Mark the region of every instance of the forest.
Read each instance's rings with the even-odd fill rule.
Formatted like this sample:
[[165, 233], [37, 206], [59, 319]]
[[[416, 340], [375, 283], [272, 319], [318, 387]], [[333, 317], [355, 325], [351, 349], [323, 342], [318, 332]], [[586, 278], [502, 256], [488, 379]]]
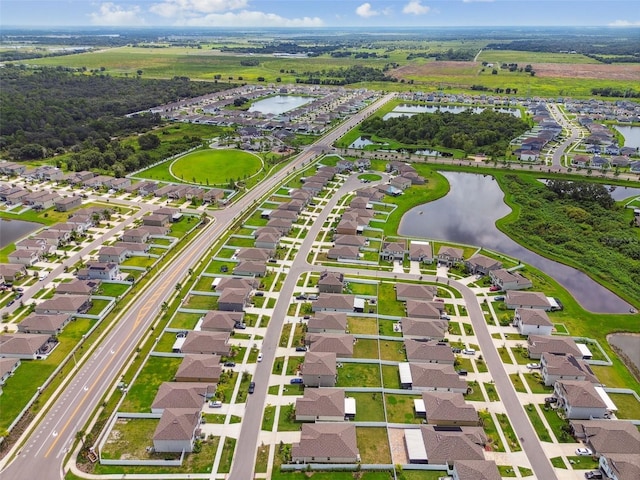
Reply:
[[638, 230], [631, 225], [631, 212], [617, 205], [612, 199], [605, 186], [580, 182], [549, 181], [547, 186], [534, 178], [527, 178], [522, 175], [508, 174], [500, 177], [501, 188], [509, 194], [510, 202], [521, 206], [520, 213], [515, 220], [504, 225], [504, 229], [511, 237], [545, 255], [573, 265], [578, 265], [598, 281], [615, 287], [618, 292], [623, 292], [636, 303], [640, 301], [640, 240]]
[[404, 116], [384, 120], [378, 116], [371, 117], [362, 123], [360, 129], [364, 135], [374, 135], [382, 139], [391, 139], [408, 146], [418, 146], [422, 145], [443, 147], [463, 150], [467, 153], [483, 153], [491, 155], [504, 155], [510, 141], [525, 132], [529, 127], [526, 122], [507, 113], [495, 112], [489, 108], [480, 113], [474, 113], [470, 110], [456, 114], [448, 112], [422, 113], [408, 117]]
[[68, 151], [72, 147], [78, 151], [84, 150], [83, 143], [87, 142], [92, 145], [100, 138], [108, 144], [113, 137], [145, 131], [159, 124], [161, 120], [158, 115], [143, 115], [124, 117], [127, 114], [183, 98], [192, 97], [228, 88], [234, 86], [205, 82], [191, 82], [187, 77], [175, 77], [170, 80], [149, 80], [141, 78], [121, 78], [98, 74], [89, 75], [70, 72], [62, 68], [47, 68], [32, 70], [16, 67], [0, 68], [0, 119], [0, 149], [6, 152], [12, 160], [27, 160], [48, 157]]

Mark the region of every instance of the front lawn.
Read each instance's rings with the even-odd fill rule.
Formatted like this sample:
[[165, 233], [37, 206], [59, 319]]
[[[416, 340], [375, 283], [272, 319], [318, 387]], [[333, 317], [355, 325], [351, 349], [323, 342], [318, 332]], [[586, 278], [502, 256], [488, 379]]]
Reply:
[[547, 406], [541, 403], [540, 408], [554, 434], [557, 440], [561, 443], [573, 443], [575, 440], [570, 433], [569, 421], [563, 418], [558, 415], [558, 410]]
[[549, 393], [553, 391], [553, 387], [544, 385], [543, 379], [540, 374], [536, 373], [528, 373], [523, 375], [532, 393], [537, 394]]
[[545, 426], [532, 403], [530, 403], [524, 407], [525, 412], [527, 412], [527, 415], [531, 424], [538, 435], [538, 438], [543, 442], [551, 442], [551, 435], [549, 435], [549, 431]]

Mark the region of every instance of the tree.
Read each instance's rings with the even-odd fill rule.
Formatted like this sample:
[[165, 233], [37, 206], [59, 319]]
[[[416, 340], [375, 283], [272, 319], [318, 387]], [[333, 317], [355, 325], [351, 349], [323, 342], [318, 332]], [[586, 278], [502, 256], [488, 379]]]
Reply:
[[148, 133], [138, 137], [138, 144], [142, 150], [152, 150], [156, 148], [160, 145], [160, 140], [158, 136], [152, 133]]

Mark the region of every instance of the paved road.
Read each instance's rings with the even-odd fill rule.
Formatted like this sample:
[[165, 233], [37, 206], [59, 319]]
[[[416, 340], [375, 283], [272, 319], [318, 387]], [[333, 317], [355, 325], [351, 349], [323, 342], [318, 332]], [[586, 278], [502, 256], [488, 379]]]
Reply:
[[573, 123], [568, 120], [555, 103], [548, 103], [550, 112], [557, 122], [565, 129], [567, 129], [571, 132], [569, 136], [562, 144], [558, 145], [553, 154], [552, 165], [554, 169], [564, 169], [562, 163], [562, 159], [566, 151], [579, 137], [580, 131]]
[[[283, 170], [261, 183], [228, 208], [215, 214], [216, 222], [208, 224], [197, 238], [174, 262], [167, 266], [149, 286], [134, 302], [112, 330], [97, 344], [88, 361], [79, 368], [76, 376], [64, 390], [63, 394], [51, 402], [51, 407], [43, 417], [37, 427], [25, 434], [25, 445], [13, 459], [10, 452], [6, 458], [12, 462], [1, 472], [3, 480], [21, 480], [26, 479], [57, 480], [63, 477], [62, 464], [66, 452], [74, 442], [76, 431], [83, 429], [91, 414], [117, 376], [129, 355], [135, 348], [159, 312], [161, 304], [170, 298], [174, 291], [174, 287], [200, 259], [220, 235], [224, 233], [242, 213], [251, 207], [253, 203], [285, 179], [291, 170], [307, 164], [323, 152], [331, 150], [333, 142], [396, 95], [389, 94], [352, 117], [320, 140], [307, 148], [293, 161], [288, 169]], [[261, 415], [262, 405], [256, 407]], [[261, 423], [258, 417], [257, 426]]]

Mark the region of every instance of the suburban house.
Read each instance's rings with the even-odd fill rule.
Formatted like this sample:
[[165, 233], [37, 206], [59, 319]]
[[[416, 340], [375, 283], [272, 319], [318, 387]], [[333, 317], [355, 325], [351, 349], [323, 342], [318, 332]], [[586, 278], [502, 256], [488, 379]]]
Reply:
[[347, 326], [347, 317], [346, 313], [321, 312], [317, 312], [315, 316], [309, 319], [307, 325], [307, 333], [345, 333]]
[[433, 263], [433, 253], [431, 244], [428, 242], [411, 240], [410, 242], [409, 253], [409, 257], [410, 261], [416, 261], [429, 264]]
[[236, 275], [263, 277], [266, 275], [267, 268], [265, 262], [251, 261], [242, 261], [233, 269], [233, 273]]
[[353, 349], [355, 341], [355, 337], [352, 335], [341, 333], [307, 333], [305, 340], [305, 344], [309, 346], [310, 351], [315, 353], [320, 352], [334, 352], [338, 358], [349, 358], [353, 356]]
[[340, 294], [344, 286], [344, 275], [341, 273], [325, 271], [320, 274], [320, 278], [317, 284], [319, 292], [324, 293], [331, 293]]
[[203, 331], [214, 331], [231, 332], [236, 324], [243, 321], [244, 313], [240, 311], [208, 311], [199, 323], [200, 329]]
[[415, 300], [418, 301], [432, 301], [437, 293], [437, 287], [429, 285], [397, 283], [393, 286], [396, 292], [396, 300], [401, 301]]
[[332, 352], [306, 352], [301, 369], [304, 386], [319, 387], [334, 387], [336, 382], [337, 373], [336, 362], [336, 354]]
[[495, 461], [491, 460], [456, 460], [454, 463], [452, 475], [453, 480], [501, 480], [502, 477]]
[[445, 364], [454, 365], [455, 357], [448, 343], [433, 341], [428, 342], [409, 339], [404, 339], [404, 346], [408, 362]]
[[85, 295], [59, 295], [56, 294], [50, 299], [45, 300], [41, 303], [36, 305], [34, 312], [40, 315], [63, 314], [69, 314], [71, 315], [88, 311], [92, 304], [89, 296]]
[[118, 264], [114, 263], [89, 262], [85, 268], [78, 270], [77, 274], [77, 278], [83, 280], [102, 280], [111, 281], [119, 279], [120, 272]]
[[548, 336], [550, 336], [553, 330], [553, 324], [544, 310], [539, 309], [517, 308], [515, 312], [514, 321], [520, 334], [528, 336], [534, 334]]
[[356, 247], [359, 249], [365, 247], [367, 243], [367, 238], [362, 236], [356, 235], [336, 235], [334, 239], [334, 244], [336, 247], [341, 246], [345, 246]]
[[280, 236], [280, 232], [276, 233], [263, 233], [257, 236], [255, 242], [255, 247], [263, 249], [276, 250], [279, 244]]
[[444, 311], [444, 304], [441, 302], [428, 302], [412, 300], [406, 300], [406, 316], [408, 317], [428, 319], [440, 319], [441, 315]]
[[16, 250], [8, 254], [8, 259], [11, 264], [16, 264], [28, 266], [32, 266], [39, 261], [41, 256], [41, 252], [36, 250]]
[[218, 383], [222, 368], [220, 364], [220, 357], [216, 355], [198, 354], [187, 354], [184, 357], [175, 376], [175, 382], [193, 382]]
[[104, 246], [99, 250], [98, 257], [98, 261], [102, 263], [110, 263], [121, 264], [129, 256], [130, 252], [125, 247], [119, 246]]
[[257, 248], [241, 248], [237, 255], [236, 254], [237, 259], [244, 261], [266, 262], [272, 258], [273, 251], [265, 249]]
[[547, 353], [543, 353], [540, 360], [541, 370], [542, 375], [545, 385], [550, 386], [561, 380], [573, 380], [588, 381], [594, 383], [598, 383], [597, 378], [589, 366], [583, 361], [576, 358], [572, 355], [562, 355]]
[[599, 468], [606, 476], [606, 478], [613, 480], [637, 480], [640, 476], [640, 454], [634, 454], [628, 455], [616, 453], [611, 453], [600, 456], [599, 462]]
[[176, 343], [173, 348], [174, 352], [178, 353], [193, 354], [207, 354], [225, 356], [229, 355], [230, 351], [230, 347], [228, 343], [230, 337], [229, 332], [213, 332], [189, 331], [186, 337], [178, 338]]
[[380, 254], [381, 260], [394, 261], [404, 261], [405, 256], [407, 252], [406, 243], [404, 242], [388, 242], [383, 244]]
[[490, 271], [497, 270], [502, 268], [502, 263], [499, 261], [481, 254], [475, 254], [464, 262], [466, 268], [469, 273], [474, 274], [480, 274], [487, 275]]
[[390, 185], [397, 188], [401, 190], [405, 190], [410, 187], [412, 184], [412, 180], [403, 176], [397, 176], [393, 178], [392, 178], [389, 183]]
[[54, 202], [54, 206], [56, 211], [65, 212], [72, 210], [72, 209], [80, 207], [82, 203], [82, 198], [79, 196], [68, 196], [70, 197], [65, 197], [58, 199]]
[[573, 435], [579, 440], [584, 442], [596, 455], [602, 455], [610, 453], [629, 454], [634, 454], [640, 451], [640, 432], [632, 422], [623, 420], [574, 420], [570, 422]]
[[291, 220], [276, 218], [270, 219], [267, 223], [266, 227], [269, 227], [277, 229], [281, 235], [287, 235], [291, 231], [293, 224]]
[[155, 452], [162, 453], [189, 453], [193, 451], [194, 442], [201, 420], [201, 410], [196, 408], [165, 408], [153, 436], [153, 444]]
[[11, 377], [20, 365], [21, 363], [20, 359], [12, 358], [0, 358], [0, 395], [2, 391], [2, 387], [6, 382], [9, 377]]
[[360, 461], [360, 454], [357, 446], [356, 429], [355, 425], [348, 423], [340, 423], [329, 422], [325, 423], [306, 423], [302, 425], [300, 442], [292, 444], [291, 451], [291, 463], [356, 463]]
[[315, 312], [323, 311], [334, 312], [343, 312], [348, 313], [354, 311], [354, 303], [356, 299], [354, 295], [331, 294], [327, 293], [322, 293], [317, 297], [319, 298], [312, 303], [312, 311]]
[[347, 260], [360, 260], [360, 251], [358, 247], [354, 246], [343, 245], [339, 245], [331, 248], [327, 252], [327, 259], [342, 261]]
[[149, 240], [150, 234], [148, 230], [140, 228], [135, 228], [123, 231], [121, 241], [125, 242], [138, 243], [145, 243]]
[[158, 389], [158, 391], [152, 403], [151, 410], [152, 413], [161, 413], [167, 408], [187, 408], [200, 410], [206, 400], [214, 395], [216, 386], [208, 383], [178, 382], [163, 382]]
[[444, 339], [448, 331], [448, 322], [445, 320], [432, 320], [411, 318], [403, 317], [400, 321], [403, 338], [408, 339], [429, 339], [440, 340]]
[[562, 354], [560, 355], [570, 354], [577, 358], [582, 358], [582, 354], [574, 340], [570, 337], [537, 335], [531, 333], [527, 340], [529, 358], [534, 359], [540, 359], [543, 353]]
[[342, 218], [338, 224], [336, 228], [336, 233], [343, 235], [356, 235], [358, 232], [358, 222], [350, 219]]
[[424, 418], [428, 424], [443, 426], [475, 426], [479, 425], [479, 417], [474, 406], [466, 402], [463, 395], [459, 393], [433, 392], [423, 392], [421, 399], [414, 399], [414, 409], [417, 416]]
[[225, 288], [218, 298], [218, 309], [222, 311], [237, 312], [243, 312], [249, 300], [250, 290], [239, 288]]
[[508, 309], [526, 308], [535, 309], [541, 309], [547, 311], [553, 310], [552, 304], [544, 294], [540, 292], [525, 292], [509, 290], [506, 294], [505, 299], [505, 303]]
[[461, 427], [453, 429], [444, 429], [430, 425], [422, 425], [417, 429], [405, 429], [405, 445], [407, 450], [409, 463], [418, 464], [448, 465], [459, 460], [484, 460], [483, 448], [487, 439], [481, 427]]
[[604, 418], [607, 411], [607, 405], [592, 383], [588, 381], [559, 380], [555, 384], [554, 389], [554, 393], [558, 401], [558, 407], [563, 409], [567, 419], [581, 419]]
[[320, 388], [316, 389], [305, 389], [303, 397], [296, 400], [295, 410], [296, 416], [296, 421], [309, 422], [322, 422], [326, 421], [337, 422], [341, 422], [345, 420], [346, 410], [346, 404], [345, 392], [343, 389], [329, 388]]
[[6, 334], [0, 335], [0, 357], [34, 360], [43, 355], [49, 354], [55, 344], [51, 340], [52, 336], [45, 334], [14, 333], [16, 334]]
[[450, 267], [463, 261], [463, 250], [459, 248], [447, 246], [440, 246], [437, 257], [438, 263], [446, 266]]
[[69, 313], [62, 314], [42, 315], [31, 313], [18, 324], [18, 332], [25, 333], [38, 334], [57, 335], [61, 333], [66, 325], [73, 319]]
[[0, 279], [3, 279], [5, 283], [12, 283], [19, 279], [27, 274], [27, 271], [24, 265], [20, 264], [0, 264]]
[[447, 364], [425, 363], [408, 363], [399, 363], [400, 384], [402, 389], [410, 389], [420, 391], [440, 391], [466, 394], [468, 387], [467, 382], [461, 379], [454, 369], [452, 365]]
[[243, 277], [218, 277], [213, 281], [212, 286], [213, 289], [218, 292], [221, 292], [228, 288], [246, 290], [248, 293], [259, 286], [259, 281], [255, 279], [251, 278]]

